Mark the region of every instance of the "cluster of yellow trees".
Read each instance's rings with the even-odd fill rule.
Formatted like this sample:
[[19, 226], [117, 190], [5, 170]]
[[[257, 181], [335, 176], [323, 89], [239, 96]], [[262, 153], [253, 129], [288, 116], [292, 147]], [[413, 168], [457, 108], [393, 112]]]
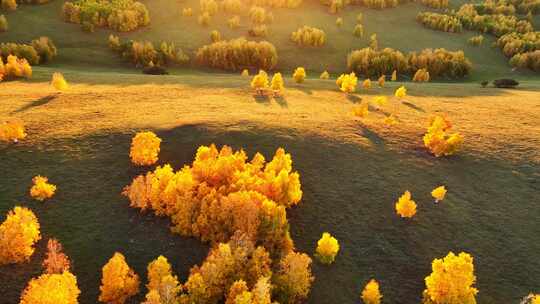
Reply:
[[[18, 140], [23, 139], [27, 136], [24, 124], [21, 120], [17, 119], [14, 119], [1, 123], [0, 124], [0, 140], [3, 141], [14, 142], [18, 142]], [[0, 69], [1, 72], [1, 66]]]
[[457, 33], [462, 32], [463, 26], [459, 18], [450, 15], [431, 12], [422, 12], [417, 15], [416, 20], [420, 23], [426, 27], [437, 30], [446, 32]]
[[[255, 93], [262, 96], [267, 94], [266, 93], [269, 88], [273, 92], [274, 96], [280, 96], [284, 88], [284, 81], [281, 73], [275, 73], [272, 78], [270, 83], [268, 79], [268, 75], [264, 70], [260, 70], [258, 74], [254, 76], [251, 82], [251, 87], [257, 92]], [[247, 69], [243, 71], [247, 73]]]
[[5, 79], [16, 78], [30, 78], [32, 75], [32, 69], [30, 65], [26, 59], [22, 58], [18, 58], [12, 55], [8, 55], [7, 59], [7, 63], [5, 64], [0, 56], [0, 82]]
[[160, 66], [173, 65], [175, 64], [180, 65], [188, 62], [189, 58], [180, 47], [177, 47], [173, 42], [169, 43], [164, 41], [159, 44], [159, 48], [154, 47], [154, 43], [147, 41], [139, 41], [131, 40], [125, 43], [121, 43], [119, 37], [114, 35], [110, 35], [108, 41], [110, 49], [120, 54], [124, 58], [130, 61], [137, 66], [142, 66], [144, 67], [156, 65]]
[[132, 0], [112, 0], [108, 1], [90, 0], [79, 0], [75, 1], [66, 1], [62, 8], [62, 16], [65, 22], [80, 24], [89, 31], [93, 31], [93, 27], [107, 27], [120, 32], [132, 31], [140, 27], [147, 26], [150, 22], [149, 12], [144, 4], [140, 2]]
[[435, 115], [430, 120], [426, 133], [423, 138], [424, 145], [437, 157], [451, 155], [458, 151], [463, 142], [463, 136], [459, 133], [455, 133], [451, 134], [449, 133], [452, 127], [451, 121], [440, 115]]
[[326, 41], [326, 35], [324, 31], [320, 29], [312, 27], [307, 26], [303, 26], [296, 31], [291, 34], [291, 40], [300, 46], [308, 46], [319, 47], [324, 45]]
[[40, 38], [32, 40], [30, 44], [8, 43], [0, 43], [0, 57], [7, 59], [8, 55], [13, 55], [19, 58], [23, 58], [27, 60], [31, 65], [36, 65], [49, 62], [57, 55], [57, 49], [52, 40], [47, 37], [40, 37]]
[[503, 35], [497, 40], [497, 44], [502, 50], [506, 57], [510, 57], [510, 64], [516, 67], [524, 68], [528, 68], [535, 71], [540, 71], [540, 31], [533, 32], [521, 33], [514, 32]]
[[222, 40], [199, 48], [196, 53], [196, 60], [198, 64], [213, 68], [231, 71], [239, 71], [248, 68], [253, 68], [268, 71], [272, 70], [277, 64], [278, 60], [278, 55], [274, 45], [266, 41], [249, 41], [243, 38], [226, 41]]

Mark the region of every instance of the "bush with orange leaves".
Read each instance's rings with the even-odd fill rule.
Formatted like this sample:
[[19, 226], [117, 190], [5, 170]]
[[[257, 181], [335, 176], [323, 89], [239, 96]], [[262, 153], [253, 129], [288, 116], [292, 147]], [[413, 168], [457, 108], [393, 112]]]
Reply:
[[382, 296], [379, 289], [379, 285], [377, 281], [373, 279], [371, 279], [366, 285], [362, 292], [361, 297], [364, 304], [380, 304]]
[[4, 141], [17, 142], [21, 139], [24, 139], [27, 135], [25, 132], [25, 127], [22, 121], [17, 119], [13, 119], [0, 124], [0, 140]]
[[258, 153], [248, 162], [246, 154], [243, 150], [234, 152], [230, 147], [225, 146], [220, 150], [213, 145], [199, 147], [193, 164], [175, 172], [170, 165], [159, 167], [154, 171], [135, 178], [131, 185], [124, 189], [123, 194], [129, 198], [132, 207], [152, 210], [156, 215], [170, 217], [173, 225], [172, 231], [187, 236], [196, 236], [204, 241], [227, 242], [236, 231], [246, 234], [251, 241], [262, 245], [272, 253], [287, 252], [293, 247], [286, 216], [286, 208], [295, 205], [301, 200], [302, 194], [299, 174], [292, 171], [292, 157], [280, 148], [270, 162], [266, 162], [264, 157]]
[[54, 195], [56, 190], [56, 186], [52, 184], [48, 183], [48, 177], [37, 176], [32, 179], [33, 183], [33, 185], [30, 190], [30, 195], [35, 199], [39, 201], [43, 201], [50, 198]]
[[417, 205], [411, 198], [411, 193], [407, 190], [399, 199], [397, 203], [396, 201], [395, 207], [397, 214], [401, 216], [403, 218], [409, 218], [413, 217], [416, 213], [416, 209]]
[[[9, 55], [7, 58], [7, 63], [3, 64], [3, 61], [2, 64], [3, 68], [0, 69], [0, 74], [2, 74], [0, 78], [4, 79], [23, 78], [31, 78], [32, 74], [32, 68], [26, 59], [17, 57], [13, 55]], [[1, 57], [0, 61], [2, 61]]]
[[70, 261], [67, 255], [62, 252], [62, 246], [58, 240], [54, 239], [49, 239], [47, 245], [47, 252], [46, 257], [43, 262], [42, 265], [46, 273], [51, 274], [59, 274], [70, 270]]
[[431, 153], [438, 157], [451, 155], [458, 151], [463, 142], [463, 137], [458, 133], [449, 134], [448, 133], [452, 126], [449, 120], [439, 115], [437, 115], [431, 118], [426, 134], [424, 135], [423, 140], [425, 147], [429, 149]]
[[125, 257], [120, 253], [116, 252], [113, 256], [103, 268], [102, 271], [102, 277], [100, 289], [101, 292], [99, 298], [100, 302], [115, 304], [123, 304], [129, 298], [135, 295], [139, 292], [139, 278], [125, 261]]
[[161, 139], [157, 137], [155, 133], [151, 132], [139, 132], [133, 137], [131, 145], [130, 156], [132, 163], [141, 166], [147, 166], [152, 165], [156, 163], [158, 159], [158, 155], [160, 151], [160, 147]]
[[27, 261], [34, 252], [34, 246], [37, 241], [41, 239], [40, 232], [40, 226], [37, 218], [33, 212], [26, 208], [17, 206], [12, 210], [8, 212], [6, 220], [0, 225], [0, 265], [16, 263], [21, 263]]
[[80, 291], [78, 287], [76, 277], [68, 271], [63, 272], [58, 274], [57, 273], [51, 274], [47, 273], [31, 280], [21, 296], [20, 304], [77, 304]]
[[429, 276], [425, 278], [426, 288], [423, 293], [423, 304], [476, 304], [476, 299], [477, 289], [473, 287], [476, 280], [474, 273], [473, 256], [463, 252], [457, 255], [450, 251], [447, 256], [441, 259], [435, 259], [432, 263], [432, 272]]

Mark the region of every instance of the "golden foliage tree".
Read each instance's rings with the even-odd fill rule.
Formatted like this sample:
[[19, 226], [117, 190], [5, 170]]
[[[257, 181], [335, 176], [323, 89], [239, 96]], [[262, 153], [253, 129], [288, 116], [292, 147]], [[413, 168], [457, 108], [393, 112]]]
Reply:
[[303, 26], [296, 31], [291, 34], [291, 40], [295, 43], [300, 46], [305, 46], [320, 47], [324, 45], [326, 41], [326, 35], [324, 31], [320, 29], [312, 27], [307, 26]]
[[255, 90], [257, 94], [262, 95], [264, 94], [264, 90], [268, 88], [269, 86], [268, 74], [263, 70], [260, 70], [258, 74], [254, 76], [251, 82], [251, 87]]
[[379, 285], [377, 281], [373, 279], [371, 279], [366, 285], [363, 290], [361, 296], [362, 300], [364, 304], [380, 304], [382, 296], [379, 289]]
[[385, 75], [381, 75], [378, 79], [377, 81], [379, 86], [380, 88], [381, 86], [381, 88], [385, 86], [386, 78], [386, 76]]
[[400, 86], [395, 92], [394, 94], [398, 99], [402, 99], [407, 96], [407, 90], [404, 86]]
[[362, 84], [362, 87], [365, 89], [370, 89], [371, 87], [371, 81], [368, 77], [368, 79], [365, 79]]
[[429, 82], [430, 80], [430, 75], [428, 70], [424, 68], [416, 71], [413, 77], [413, 82]]
[[125, 258], [122, 254], [117, 252], [113, 256], [102, 269], [102, 277], [100, 289], [99, 301], [101, 302], [113, 304], [123, 304], [129, 298], [135, 295], [139, 292], [139, 277], [128, 265], [125, 260]]
[[78, 287], [76, 277], [68, 271], [63, 271], [65, 272], [51, 274], [47, 273], [31, 280], [23, 292], [21, 296], [20, 304], [77, 304], [80, 291]]
[[14, 119], [7, 121], [0, 124], [0, 140], [7, 141], [18, 142], [18, 140], [23, 139], [27, 136], [24, 124], [21, 120], [17, 119]]
[[249, 77], [249, 71], [247, 69], [243, 69], [245, 70], [242, 70], [241, 75], [243, 77]]
[[62, 251], [62, 246], [58, 240], [54, 239], [49, 239], [47, 245], [47, 250], [46, 257], [43, 262], [42, 265], [44, 269], [46, 274], [60, 274], [66, 271], [70, 271], [70, 261], [68, 257]]
[[153, 132], [148, 131], [146, 132], [140, 132], [135, 135], [132, 140], [130, 152], [130, 156], [132, 163], [142, 166], [147, 166], [155, 164], [158, 160], [158, 156], [160, 151], [160, 147], [161, 139]]
[[[5, 16], [4, 15], [0, 15], [0, 32], [6, 32], [8, 30], [9, 26], [8, 22]], [[0, 77], [1, 78], [1, 75]], [[1, 82], [1, 79], [0, 80]]]
[[328, 71], [325, 70], [322, 74], [321, 72], [320, 79], [326, 80], [330, 78], [330, 73], [329, 75]]
[[431, 192], [431, 195], [435, 198], [435, 202], [439, 202], [443, 200], [444, 199], [447, 192], [445, 186], [440, 186], [436, 188]]
[[158, 258], [151, 262], [148, 266], [148, 284], [146, 285], [149, 292], [146, 296], [148, 302], [159, 300], [155, 303], [166, 304], [176, 304], [179, 300], [179, 294], [181, 290], [181, 286], [176, 276], [173, 275], [171, 266], [166, 258], [160, 255]]
[[314, 279], [312, 275], [310, 266], [312, 261], [310, 257], [302, 253], [291, 252], [282, 258], [279, 264], [279, 269], [276, 275], [276, 279], [275, 279], [277, 286], [276, 288], [279, 295], [279, 302], [285, 304], [296, 303], [306, 298], [309, 292], [312, 283]]
[[43, 201], [52, 197], [55, 193], [57, 188], [55, 185], [48, 183], [48, 177], [36, 176], [32, 179], [33, 185], [30, 190], [30, 196], [39, 201]]
[[296, 68], [293, 74], [293, 78], [296, 83], [300, 83], [304, 82], [304, 81], [306, 77], [306, 72], [304, 68], [303, 67], [300, 67]]
[[391, 80], [392, 81], [397, 81], [397, 72], [395, 69], [392, 73]]
[[51, 85], [58, 91], [64, 91], [68, 89], [68, 84], [64, 77], [61, 73], [55, 72], [52, 76]]
[[7, 62], [4, 66], [4, 78], [8, 79], [9, 78], [31, 78], [32, 74], [32, 69], [28, 61], [24, 58], [19, 58], [16, 56], [8, 55]]
[[40, 232], [40, 225], [37, 218], [33, 212], [26, 208], [18, 206], [8, 212], [7, 217], [4, 222], [0, 225], [0, 265], [6, 264], [21, 263], [29, 260], [34, 251], [34, 246], [37, 241], [41, 239]]
[[337, 84], [341, 91], [349, 94], [355, 92], [356, 90], [358, 80], [354, 72], [349, 73], [351, 74], [343, 74], [336, 80], [336, 84]]
[[362, 38], [364, 34], [364, 30], [362, 25], [361, 24], [357, 24], [354, 29], [353, 31], [353, 35], [359, 38]]
[[330, 235], [329, 233], [325, 232], [317, 243], [316, 254], [320, 261], [326, 264], [330, 264], [333, 263], [338, 252], [340, 247], [337, 239]]
[[411, 199], [411, 193], [407, 190], [399, 199], [397, 203], [396, 201], [395, 207], [397, 214], [404, 218], [409, 218], [413, 217], [416, 213], [416, 206], [417, 208], [416, 202]]
[[476, 304], [476, 299], [477, 289], [473, 287], [476, 280], [474, 273], [473, 256], [463, 252], [457, 255], [450, 251], [447, 256], [441, 259], [435, 259], [432, 263], [432, 272], [429, 276], [425, 278], [426, 288], [424, 291], [424, 303], [429, 304]]
[[282, 76], [281, 73], [275, 73], [272, 78], [271, 82], [270, 87], [274, 92], [274, 94], [279, 95], [284, 89], [284, 81]]
[[425, 147], [429, 149], [431, 153], [437, 157], [444, 156], [448, 156], [453, 154], [459, 150], [463, 142], [463, 138], [460, 133], [456, 133], [450, 134], [449, 132], [452, 126], [449, 120], [440, 115], [436, 115], [431, 118], [426, 134], [424, 135], [423, 140]]

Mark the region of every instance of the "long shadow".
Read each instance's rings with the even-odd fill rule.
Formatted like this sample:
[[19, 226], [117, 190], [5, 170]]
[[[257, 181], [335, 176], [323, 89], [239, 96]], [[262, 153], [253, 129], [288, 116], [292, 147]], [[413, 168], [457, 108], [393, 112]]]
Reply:
[[253, 95], [253, 97], [256, 103], [264, 104], [269, 105], [270, 103], [270, 97], [266, 95], [261, 95], [257, 94]]
[[307, 94], [308, 95], [313, 95], [313, 90], [305, 86], [302, 86], [298, 85], [293, 88], [295, 88]]
[[372, 144], [378, 148], [383, 148], [385, 145], [385, 141], [383, 137], [382, 137], [377, 133], [371, 130], [367, 127], [361, 123], [360, 127], [360, 131], [359, 135], [368, 139]]
[[277, 95], [279, 96], [274, 96], [275, 101], [283, 108], [288, 108], [288, 103], [285, 97], [281, 95]]
[[12, 112], [14, 113], [18, 113], [23, 112], [32, 108], [44, 105], [50, 102], [55, 99], [58, 95], [59, 94], [52, 94], [40, 98], [29, 103], [14, 111]]
[[427, 112], [424, 109], [410, 102], [406, 101], [405, 101], [403, 102], [402, 103], [402, 104], [417, 111], [424, 113]]
[[362, 98], [356, 95], [351, 94], [347, 94], [346, 97], [347, 99], [353, 103], [360, 103], [362, 100]]

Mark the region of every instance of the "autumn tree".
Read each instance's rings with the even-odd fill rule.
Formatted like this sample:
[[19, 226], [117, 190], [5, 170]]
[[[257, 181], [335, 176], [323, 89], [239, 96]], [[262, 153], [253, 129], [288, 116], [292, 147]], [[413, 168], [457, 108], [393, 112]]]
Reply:
[[342, 92], [349, 94], [355, 92], [356, 90], [358, 80], [354, 72], [349, 73], [351, 74], [342, 74], [336, 81], [336, 83]]
[[270, 87], [274, 92], [275, 95], [280, 95], [281, 93], [284, 89], [284, 81], [282, 76], [281, 73], [277, 73], [275, 74], [274, 74], [272, 79], [271, 82]]
[[32, 179], [33, 185], [30, 190], [30, 196], [39, 201], [43, 201], [52, 197], [55, 193], [57, 189], [55, 185], [48, 183], [48, 179], [47, 177], [43, 177], [38, 175], [39, 176], [36, 176]]
[[296, 303], [306, 298], [309, 292], [312, 283], [314, 279], [311, 273], [311, 258], [304, 253], [291, 252], [282, 258], [279, 264], [279, 269], [275, 277], [276, 287], [279, 303], [288, 304]]
[[333, 263], [338, 252], [340, 247], [337, 239], [330, 235], [329, 233], [325, 232], [322, 236], [320, 240], [318, 241], [316, 251], [316, 255], [323, 264], [329, 264]]
[[435, 202], [439, 202], [443, 200], [444, 199], [447, 192], [445, 186], [440, 186], [436, 188], [431, 192], [432, 197], [435, 199]]
[[417, 206], [415, 202], [411, 198], [411, 193], [407, 190], [399, 199], [396, 203], [395, 206], [396, 211], [398, 215], [399, 215], [403, 218], [409, 218], [413, 217], [416, 213], [416, 208]]
[[379, 87], [381, 87], [381, 88], [385, 86], [386, 78], [386, 76], [385, 75], [381, 75], [378, 79], [377, 82], [378, 80]]
[[77, 284], [77, 279], [73, 274], [66, 270], [61, 273], [47, 273], [31, 280], [21, 295], [20, 304], [77, 304], [80, 291]]
[[404, 86], [400, 86], [395, 92], [394, 94], [398, 99], [402, 99], [407, 96], [407, 91], [405, 87]]
[[158, 156], [160, 151], [160, 147], [161, 139], [154, 133], [149, 131], [147, 132], [140, 132], [135, 135], [132, 140], [130, 152], [130, 156], [132, 163], [141, 166], [147, 166], [155, 164], [158, 160]]
[[371, 279], [366, 285], [363, 290], [361, 296], [361, 298], [364, 304], [380, 304], [382, 296], [379, 289], [379, 285], [377, 281], [373, 279]]
[[397, 81], [397, 72], [395, 69], [392, 73], [391, 80], [392, 81]]
[[62, 250], [62, 246], [58, 240], [54, 239], [49, 239], [47, 245], [47, 250], [46, 257], [43, 262], [42, 265], [44, 269], [46, 274], [60, 274], [66, 271], [70, 271], [70, 261], [67, 255], [64, 254]]
[[64, 77], [61, 73], [55, 72], [57, 73], [53, 73], [51, 84], [57, 91], [64, 91], [68, 89], [68, 84]]
[[148, 266], [148, 283], [146, 286], [149, 292], [146, 297], [148, 299], [159, 299], [159, 303], [164, 304], [174, 304], [178, 303], [181, 286], [176, 276], [173, 275], [171, 266], [166, 258], [160, 255], [158, 258], [151, 262]]
[[296, 68], [293, 74], [293, 78], [296, 83], [300, 83], [304, 82], [304, 81], [306, 77], [306, 72], [304, 68], [303, 67], [300, 67]]
[[34, 246], [37, 241], [41, 239], [40, 232], [40, 225], [36, 216], [32, 211], [24, 207], [17, 206], [7, 213], [7, 217], [4, 222], [0, 225], [0, 265], [16, 263], [21, 263], [29, 260], [34, 251]]
[[328, 71], [325, 70], [322, 74], [321, 72], [320, 79], [326, 80], [330, 78], [330, 73], [329, 75]]
[[423, 138], [424, 146], [429, 149], [429, 151], [437, 157], [452, 155], [460, 149], [464, 139], [460, 133], [450, 133], [452, 125], [448, 119], [440, 115], [436, 115], [431, 118], [426, 132]]
[[258, 74], [254, 76], [251, 82], [251, 87], [255, 90], [258, 95], [264, 95], [264, 90], [268, 88], [269, 86], [268, 75], [264, 70], [260, 70]]
[[[13, 142], [17, 142], [21, 139], [23, 139], [27, 136], [24, 124], [21, 120], [17, 119], [14, 119], [1, 123], [0, 124], [0, 140], [5, 141]], [[1, 58], [0, 61], [1, 63]]]
[[[8, 22], [5, 16], [4, 15], [0, 15], [0, 32], [6, 32], [8, 30], [9, 26]], [[0, 74], [2, 74], [1, 72]], [[1, 82], [1, 78], [0, 80]]]
[[473, 257], [467, 253], [462, 252], [456, 256], [453, 252], [449, 252], [447, 256], [441, 259], [435, 259], [432, 263], [432, 272], [429, 276], [425, 278], [426, 288], [423, 294], [425, 304], [475, 304], [478, 291], [474, 286], [476, 279], [474, 272]]
[[371, 80], [368, 78], [364, 80], [362, 84], [362, 87], [365, 89], [370, 89], [371, 87]]
[[100, 302], [112, 304], [121, 304], [125, 303], [127, 299], [135, 295], [139, 292], [139, 277], [128, 265], [125, 260], [125, 257], [120, 253], [116, 252], [110, 260], [103, 266], [99, 300]]

